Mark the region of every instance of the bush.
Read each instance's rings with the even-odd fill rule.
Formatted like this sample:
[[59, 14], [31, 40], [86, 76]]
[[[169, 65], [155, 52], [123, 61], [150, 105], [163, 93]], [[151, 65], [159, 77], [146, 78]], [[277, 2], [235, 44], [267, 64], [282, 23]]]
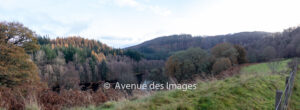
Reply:
[[183, 80], [192, 79], [193, 75], [196, 74], [207, 73], [209, 72], [209, 68], [211, 64], [211, 58], [208, 53], [200, 48], [191, 48], [185, 51], [181, 51], [169, 57], [166, 63], [166, 72], [168, 76], [174, 77], [180, 82]]
[[221, 58], [217, 59], [217, 60], [213, 65], [212, 69], [212, 73], [217, 74], [231, 67], [232, 64], [231, 63], [229, 59], [230, 58]]
[[148, 80], [153, 81], [155, 82], [164, 84], [165, 83], [168, 81], [168, 78], [164, 72], [165, 71], [161, 68], [157, 68], [150, 70], [150, 71], [147, 75], [146, 73], [146, 78], [144, 79]]
[[213, 47], [211, 50], [212, 55], [216, 57], [216, 58], [220, 58], [224, 57], [225, 58], [229, 58], [229, 60], [230, 60], [232, 64], [238, 64], [238, 56], [239, 54], [237, 50], [232, 44], [228, 43], [223, 43], [219, 44]]
[[234, 48], [237, 50], [238, 54], [237, 59], [239, 64], [247, 63], [248, 62], [247, 59], [247, 55], [246, 57], [247, 53], [245, 49], [246, 48], [241, 47], [243, 46], [238, 45], [234, 45]]

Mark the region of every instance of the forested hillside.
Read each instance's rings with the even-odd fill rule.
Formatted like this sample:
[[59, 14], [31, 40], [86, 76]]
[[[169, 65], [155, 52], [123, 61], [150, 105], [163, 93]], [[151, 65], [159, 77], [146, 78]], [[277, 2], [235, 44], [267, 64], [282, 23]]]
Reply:
[[71, 36], [72, 37], [50, 39], [49, 37], [42, 37], [36, 34], [31, 30], [19, 23], [11, 22], [0, 22], [0, 45], [1, 49], [0, 54], [0, 106], [9, 109], [22, 109], [29, 105], [25, 102], [35, 100], [34, 103], [43, 104], [42, 109], [62, 109], [63, 107], [80, 106], [91, 104], [100, 104], [108, 100], [117, 100], [122, 98], [126, 98], [132, 94], [132, 90], [115, 90], [113, 89], [103, 90], [103, 82], [116, 83], [114, 82], [138, 84], [148, 80], [160, 82], [165, 82], [169, 79], [163, 73], [164, 61], [158, 60], [145, 60], [139, 53], [135, 51], [112, 48], [104, 44], [99, 41], [86, 39], [78, 36], [77, 37]]
[[[82, 84], [101, 81], [111, 82], [132, 83], [140, 83], [148, 78], [150, 73], [153, 71], [161, 71], [164, 65], [163, 61], [157, 60], [148, 60], [142, 59], [142, 57], [139, 53], [130, 50], [114, 49], [98, 41], [85, 39], [80, 37], [57, 38], [52, 40], [46, 37], [38, 37], [38, 41], [41, 46], [41, 49], [32, 55], [35, 62], [38, 66], [40, 70], [40, 74], [42, 79], [48, 82], [49, 87], [55, 87], [59, 86], [60, 88], [69, 89], [80, 89], [78, 84]], [[162, 71], [157, 75], [161, 76]], [[98, 90], [98, 87], [94, 88]]]
[[[70, 108], [77, 106], [100, 105], [107, 101], [117, 101], [121, 99], [132, 99], [137, 95], [155, 91], [163, 91], [167, 89], [159, 90], [119, 89], [113, 88], [116, 83], [125, 84], [148, 84], [152, 83], [163, 84], [174, 84], [195, 83], [199, 80], [208, 80], [212, 78], [223, 77], [225, 73], [243, 64], [250, 62], [258, 62], [274, 60], [280, 58], [300, 57], [300, 28], [291, 28], [279, 33], [253, 32], [244, 32], [217, 36], [193, 37], [189, 35], [176, 35], [158, 38], [126, 49], [119, 49], [110, 47], [99, 41], [78, 36], [71, 36], [62, 38], [58, 37], [51, 40], [48, 36], [41, 36], [20, 23], [12, 22], [0, 22], [0, 108], [15, 109], [24, 109], [37, 108], [51, 110]], [[104, 83], [112, 85], [109, 89], [104, 87]]]
[[287, 29], [282, 32], [275, 33], [261, 32], [243, 32], [232, 34], [212, 36], [194, 36], [183, 34], [185, 35], [175, 35], [160, 37], [143, 43], [135, 46], [130, 47], [126, 48], [136, 50], [140, 52], [148, 59], [165, 59], [177, 51], [183, 50], [187, 49], [191, 47], [199, 47], [203, 49], [208, 50], [217, 44], [226, 42], [243, 46], [247, 51], [247, 57], [250, 62], [260, 62], [267, 61], [274, 58], [288, 58], [298, 56], [300, 55], [300, 51], [297, 51], [300, 49], [298, 45], [300, 41], [300, 27], [292, 28]]

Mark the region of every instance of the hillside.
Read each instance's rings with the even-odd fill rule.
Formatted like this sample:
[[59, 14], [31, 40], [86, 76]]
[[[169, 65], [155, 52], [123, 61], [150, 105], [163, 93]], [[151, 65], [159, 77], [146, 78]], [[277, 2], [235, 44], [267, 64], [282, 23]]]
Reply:
[[0, 110], [273, 110], [300, 110], [300, 49], [300, 15], [296, 14], [300, 9], [300, 0], [268, 0], [264, 1], [254, 0], [172, 0], [91, 0], [87, 2], [82, 0], [25, 0], [0, 0]]
[[299, 55], [300, 51], [296, 53], [294, 52], [296, 51], [290, 52], [298, 46], [294, 44], [296, 43], [300, 37], [300, 27], [296, 28], [291, 28], [287, 29], [282, 32], [275, 33], [261, 32], [243, 32], [231, 34], [224, 35], [210, 36], [192, 36], [187, 34], [179, 35], [175, 35], [159, 37], [152, 40], [146, 41], [140, 44], [135, 46], [129, 47], [127, 49], [135, 50], [141, 53], [148, 59], [167, 59], [171, 55], [177, 51], [184, 50], [193, 47], [199, 47], [203, 49], [208, 50], [217, 44], [225, 42], [241, 45], [248, 51], [247, 55], [250, 62], [260, 62], [267, 61], [273, 58], [283, 58], [281, 57], [288, 58], [297, 55]]
[[[247, 32], [220, 36], [200, 37], [193, 37], [189, 35], [177, 35], [164, 37], [145, 42], [140, 50], [130, 49], [120, 49], [112, 48], [99, 41], [87, 39], [79, 37], [70, 37], [51, 39], [48, 37], [41, 37], [20, 23], [10, 22], [0, 22], [0, 44], [1, 49], [0, 54], [0, 107], [11, 110], [20, 109], [34, 109], [57, 110], [76, 107], [85, 107], [91, 105], [99, 106], [103, 109], [177, 109], [243, 109], [243, 105], [238, 102], [249, 103], [253, 103], [245, 107], [251, 109], [271, 109], [274, 98], [274, 90], [281, 89], [284, 84], [284, 73], [288, 73], [286, 65], [289, 60], [286, 60], [279, 63], [264, 63], [248, 66], [250, 65], [248, 61], [257, 63], [267, 61], [276, 61], [287, 58], [300, 56], [300, 28], [290, 28], [281, 33]], [[198, 89], [185, 91], [173, 90], [169, 91], [148, 89], [116, 88], [116, 84], [130, 85], [151, 84], [149, 83], [161, 84], [161, 87], [168, 87], [167, 84], [185, 84], [196, 83], [192, 86]], [[291, 107], [296, 108], [298, 98], [293, 99]], [[152, 96], [146, 98], [147, 92], [154, 93]], [[133, 48], [139, 49], [139, 45]], [[143, 52], [151, 52], [148, 55]], [[296, 98], [299, 94], [293, 94]], [[152, 60], [154, 59], [164, 59], [162, 60]], [[107, 84], [112, 85], [107, 88]], [[140, 54], [141, 50], [144, 56]], [[145, 98], [137, 98], [141, 96]]]
[[[269, 63], [263, 63], [246, 66], [242, 68], [238, 75], [220, 80], [202, 81], [197, 84], [197, 90], [180, 91], [182, 90], [164, 91], [158, 92], [153, 95], [144, 97], [138, 99], [121, 101], [119, 102], [108, 102], [98, 108], [92, 106], [88, 109], [127, 110], [151, 109], [166, 110], [172, 110], [176, 109], [181, 110], [216, 110], [243, 109], [274, 109], [275, 93], [276, 89], [283, 90], [284, 88], [285, 80], [285, 76], [287, 76], [290, 70], [287, 66], [287, 63], [291, 60], [283, 60], [276, 66], [278, 74], [271, 73], [271, 71], [268, 67]], [[298, 89], [295, 88], [293, 93], [298, 93]], [[293, 97], [294, 101], [299, 99], [297, 97]], [[296, 78], [299, 78], [300, 73], [299, 71]], [[76, 108], [79, 109], [85, 109], [83, 108]]]
[[142, 43], [128, 48], [129, 49], [137, 50], [146, 56], [146, 58], [153, 59], [165, 59], [173, 53], [177, 51], [183, 50], [187, 49], [191, 47], [200, 47], [207, 50], [211, 48], [217, 44], [227, 41], [228, 42], [236, 44], [242, 44], [246, 45], [253, 42], [257, 41], [261, 39], [265, 36], [267, 36], [271, 35], [271, 33], [263, 32], [240, 32], [242, 33], [229, 34], [225, 35], [209, 36], [203, 36], [205, 37], [199, 36], [192, 36], [188, 34], [176, 35], [165, 36], [156, 38], [152, 40], [146, 41]]

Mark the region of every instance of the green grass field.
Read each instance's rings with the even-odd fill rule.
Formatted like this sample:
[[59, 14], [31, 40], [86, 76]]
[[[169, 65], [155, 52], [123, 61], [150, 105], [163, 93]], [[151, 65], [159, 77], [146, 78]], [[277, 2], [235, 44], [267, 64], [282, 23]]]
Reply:
[[[96, 109], [113, 110], [138, 110], [143, 109], [154, 110], [158, 109], [159, 110], [216, 110], [250, 110], [257, 109], [262, 110], [269, 109], [274, 109], [275, 97], [275, 91], [278, 89], [283, 90], [285, 83], [285, 77], [289, 74], [289, 70], [287, 67], [287, 63], [291, 60], [285, 60], [276, 65], [276, 71], [279, 72], [275, 74], [271, 72], [267, 63], [256, 64], [245, 67], [241, 69], [240, 74], [221, 80], [216, 80], [204, 82], [199, 82], [196, 90], [182, 91], [181, 90], [163, 91], [158, 92], [151, 96], [146, 97], [134, 100], [128, 100], [116, 102], [108, 102], [99, 107], [91, 106], [87, 108], [72, 108], [80, 110], [85, 109], [92, 110]], [[299, 108], [299, 102], [300, 92], [296, 93], [294, 89], [291, 107], [295, 108]], [[297, 80], [298, 84], [294, 86], [299, 86], [299, 80]], [[277, 74], [281, 72], [283, 74]], [[299, 78], [299, 74], [297, 77]]]
[[290, 110], [300, 110], [300, 72], [298, 69], [298, 74], [297, 74], [295, 79], [294, 86], [290, 102], [289, 106], [290, 108]]

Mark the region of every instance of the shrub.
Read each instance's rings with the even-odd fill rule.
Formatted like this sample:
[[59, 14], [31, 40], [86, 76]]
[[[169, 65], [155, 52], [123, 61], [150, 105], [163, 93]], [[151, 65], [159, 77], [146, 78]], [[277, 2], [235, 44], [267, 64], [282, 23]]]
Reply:
[[145, 77], [147, 77], [144, 79], [148, 80], [160, 83], [166, 83], [168, 80], [168, 78], [164, 72], [165, 71], [161, 68], [157, 68], [150, 70], [151, 71], [147, 74], [146, 75]]
[[238, 54], [237, 59], [239, 64], [247, 63], [248, 61], [247, 60], [247, 56], [246, 58], [247, 53], [245, 49], [246, 48], [241, 47], [243, 46], [238, 45], [234, 45], [234, 48], [237, 50]]
[[215, 63], [213, 65], [212, 69], [212, 73], [217, 74], [231, 67], [232, 64], [231, 63], [229, 59], [230, 58], [221, 58], [217, 59]]
[[216, 57], [217, 58], [223, 58], [221, 57], [229, 58], [229, 60], [230, 60], [232, 64], [238, 64], [238, 56], [239, 54], [237, 50], [232, 44], [228, 43], [222, 43], [220, 44], [219, 44], [213, 47], [211, 50], [212, 55]]
[[209, 67], [211, 64], [211, 59], [208, 53], [200, 48], [191, 48], [185, 51], [181, 51], [169, 57], [166, 63], [166, 67], [165, 65], [167, 75], [174, 77], [180, 82], [183, 80], [191, 79], [192, 78], [194, 74], [207, 73], [209, 72]]

